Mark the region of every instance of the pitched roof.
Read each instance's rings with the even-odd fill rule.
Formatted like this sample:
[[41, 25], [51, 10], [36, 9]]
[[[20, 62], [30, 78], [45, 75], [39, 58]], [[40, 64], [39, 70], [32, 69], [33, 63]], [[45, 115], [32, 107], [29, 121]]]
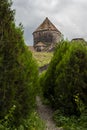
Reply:
[[75, 38], [73, 39], [71, 40], [73, 41], [85, 41], [84, 38]]
[[40, 42], [38, 42], [35, 46], [35, 47], [42, 46], [46, 46], [44, 43]]
[[33, 46], [28, 46], [30, 51], [33, 51], [31, 52], [35, 51]]
[[41, 30], [46, 30], [59, 31], [57, 32], [61, 33], [53, 24], [47, 17], [46, 18], [43, 22], [34, 32], [43, 31]]

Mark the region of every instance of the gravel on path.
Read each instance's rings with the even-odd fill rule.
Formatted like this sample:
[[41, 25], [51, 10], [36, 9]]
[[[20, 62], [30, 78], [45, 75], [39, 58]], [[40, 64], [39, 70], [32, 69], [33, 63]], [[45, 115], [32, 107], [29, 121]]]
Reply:
[[46, 106], [47, 105], [42, 104], [42, 102], [39, 96], [36, 97], [37, 108], [37, 112], [42, 120], [45, 121], [46, 125], [46, 130], [64, 130], [61, 128], [56, 127], [56, 126], [52, 118], [53, 116], [53, 112], [50, 107]]

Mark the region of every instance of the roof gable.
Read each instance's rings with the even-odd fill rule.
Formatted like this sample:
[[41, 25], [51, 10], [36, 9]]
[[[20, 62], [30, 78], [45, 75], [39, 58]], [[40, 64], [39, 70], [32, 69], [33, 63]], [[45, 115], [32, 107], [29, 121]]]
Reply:
[[34, 46], [46, 46], [43, 42], [39, 42]]
[[34, 32], [42, 31], [43, 30], [47, 30], [56, 31], [60, 32], [52, 23], [47, 17], [46, 18], [43, 22]]

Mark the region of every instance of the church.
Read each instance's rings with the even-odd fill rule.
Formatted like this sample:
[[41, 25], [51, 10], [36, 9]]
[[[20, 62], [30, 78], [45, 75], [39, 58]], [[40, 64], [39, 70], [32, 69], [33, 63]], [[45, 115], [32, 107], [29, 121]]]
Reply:
[[61, 40], [62, 34], [50, 20], [46, 17], [46, 18], [43, 22], [33, 33], [33, 39], [34, 43], [33, 46], [36, 51], [42, 51], [51, 50], [55, 45], [57, 43]]

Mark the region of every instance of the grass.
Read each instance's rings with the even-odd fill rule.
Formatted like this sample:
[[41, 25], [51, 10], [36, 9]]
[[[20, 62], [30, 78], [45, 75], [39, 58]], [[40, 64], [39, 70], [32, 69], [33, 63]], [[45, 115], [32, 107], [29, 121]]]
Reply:
[[[29, 128], [26, 130], [45, 130], [46, 128], [45, 124], [40, 118], [36, 112], [32, 112], [34, 113], [31, 113], [30, 119], [25, 122], [25, 123], [27, 127], [25, 128]], [[25, 130], [25, 129], [24, 128], [24, 130]]]
[[45, 130], [46, 128], [45, 123], [43, 122], [35, 111], [34, 110], [31, 114], [30, 118], [26, 120], [23, 121], [23, 125], [22, 123], [18, 128], [15, 128], [15, 125], [13, 128], [9, 128], [6, 124], [5, 126], [6, 123], [2, 124], [4, 125], [0, 124], [0, 130]]
[[51, 59], [52, 59], [53, 53], [51, 52], [33, 52], [33, 55], [37, 62], [39, 67], [43, 66], [50, 63]]
[[72, 116], [71, 117], [65, 116], [60, 113], [58, 112], [60, 111], [56, 111], [54, 115], [54, 119], [57, 125], [58, 126], [63, 128], [63, 130], [87, 130], [87, 114], [85, 111], [83, 114], [82, 113], [80, 117]]

